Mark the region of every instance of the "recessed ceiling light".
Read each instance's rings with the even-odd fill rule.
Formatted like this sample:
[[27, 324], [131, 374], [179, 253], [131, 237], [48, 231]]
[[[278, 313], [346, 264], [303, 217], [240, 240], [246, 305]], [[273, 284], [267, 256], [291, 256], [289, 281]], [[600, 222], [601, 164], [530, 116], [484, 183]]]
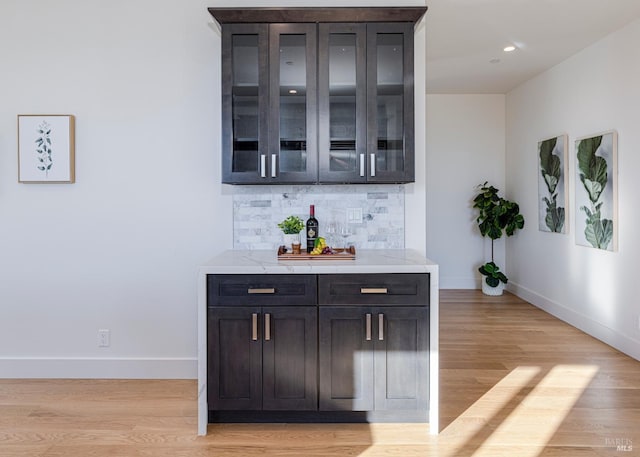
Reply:
[[489, 62], [493, 64], [495, 64], [500, 63], [500, 59], [496, 58], [494, 58], [489, 61]]
[[505, 52], [511, 52], [515, 50], [516, 48], [515, 46], [511, 45], [510, 46], [506, 46], [503, 50]]
[[293, 89], [291, 89], [287, 92], [289, 92], [289, 94], [297, 94], [297, 90]]

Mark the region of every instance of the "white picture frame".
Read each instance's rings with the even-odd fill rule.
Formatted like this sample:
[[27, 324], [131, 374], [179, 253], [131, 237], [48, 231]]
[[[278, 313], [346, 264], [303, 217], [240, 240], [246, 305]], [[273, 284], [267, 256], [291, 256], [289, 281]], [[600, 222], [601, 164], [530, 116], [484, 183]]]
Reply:
[[582, 137], [575, 140], [575, 158], [576, 162], [575, 187], [576, 245], [611, 251], [617, 251], [618, 212], [617, 195], [617, 131], [611, 130], [599, 134]]
[[568, 181], [568, 134], [564, 134], [539, 141], [537, 150], [538, 158], [538, 214], [539, 230], [545, 232], [566, 234], [569, 230], [569, 217], [568, 206], [569, 202]]
[[67, 114], [37, 115], [29, 114], [18, 115], [18, 183], [75, 183], [75, 116]]

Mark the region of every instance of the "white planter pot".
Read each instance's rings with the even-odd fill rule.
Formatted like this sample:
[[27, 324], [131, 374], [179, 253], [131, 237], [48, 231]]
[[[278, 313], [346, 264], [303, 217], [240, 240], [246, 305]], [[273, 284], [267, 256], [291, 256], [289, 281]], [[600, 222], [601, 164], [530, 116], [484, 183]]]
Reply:
[[300, 238], [299, 233], [297, 234], [283, 234], [283, 243], [288, 250], [292, 250], [292, 243], [298, 243], [300, 242]]
[[498, 286], [494, 287], [489, 286], [486, 282], [485, 277], [483, 276], [481, 281], [482, 285], [482, 291], [485, 295], [492, 296], [498, 296], [502, 295], [504, 290], [505, 284], [501, 281], [500, 280]]

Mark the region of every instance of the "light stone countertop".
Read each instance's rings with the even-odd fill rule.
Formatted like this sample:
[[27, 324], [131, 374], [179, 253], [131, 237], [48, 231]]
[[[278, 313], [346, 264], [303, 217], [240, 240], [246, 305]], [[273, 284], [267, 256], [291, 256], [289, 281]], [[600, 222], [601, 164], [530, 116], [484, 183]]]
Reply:
[[226, 250], [199, 267], [198, 279], [198, 435], [206, 435], [208, 420], [207, 389], [207, 274], [295, 274], [376, 273], [429, 273], [429, 306], [430, 328], [429, 369], [429, 434], [437, 434], [439, 430], [439, 296], [439, 266], [415, 250], [396, 249], [394, 250], [361, 250], [356, 252], [356, 258], [352, 260], [332, 260], [326, 259], [278, 261], [277, 253], [272, 250]]
[[437, 265], [414, 250], [396, 249], [394, 250], [365, 250], [357, 251], [355, 260], [335, 260], [327, 258], [308, 260], [279, 260], [275, 251], [269, 250], [228, 250], [213, 258], [200, 267], [200, 274], [312, 274], [345, 273], [437, 273]]

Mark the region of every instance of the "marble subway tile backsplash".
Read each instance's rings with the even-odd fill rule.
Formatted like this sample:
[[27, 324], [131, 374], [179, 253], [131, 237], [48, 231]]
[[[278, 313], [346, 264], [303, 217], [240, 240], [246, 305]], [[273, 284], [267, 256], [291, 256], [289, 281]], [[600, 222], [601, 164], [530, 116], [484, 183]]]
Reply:
[[233, 186], [233, 197], [234, 249], [275, 249], [282, 244], [282, 232], [276, 225], [289, 215], [296, 215], [307, 221], [310, 205], [314, 203], [316, 216], [319, 222], [320, 235], [326, 237], [326, 225], [330, 221], [346, 222], [348, 209], [362, 209], [362, 223], [349, 224], [352, 234], [347, 241], [358, 249], [404, 249], [404, 187], [400, 185], [368, 185], [364, 186], [344, 185], [271, 185], [269, 186]]

